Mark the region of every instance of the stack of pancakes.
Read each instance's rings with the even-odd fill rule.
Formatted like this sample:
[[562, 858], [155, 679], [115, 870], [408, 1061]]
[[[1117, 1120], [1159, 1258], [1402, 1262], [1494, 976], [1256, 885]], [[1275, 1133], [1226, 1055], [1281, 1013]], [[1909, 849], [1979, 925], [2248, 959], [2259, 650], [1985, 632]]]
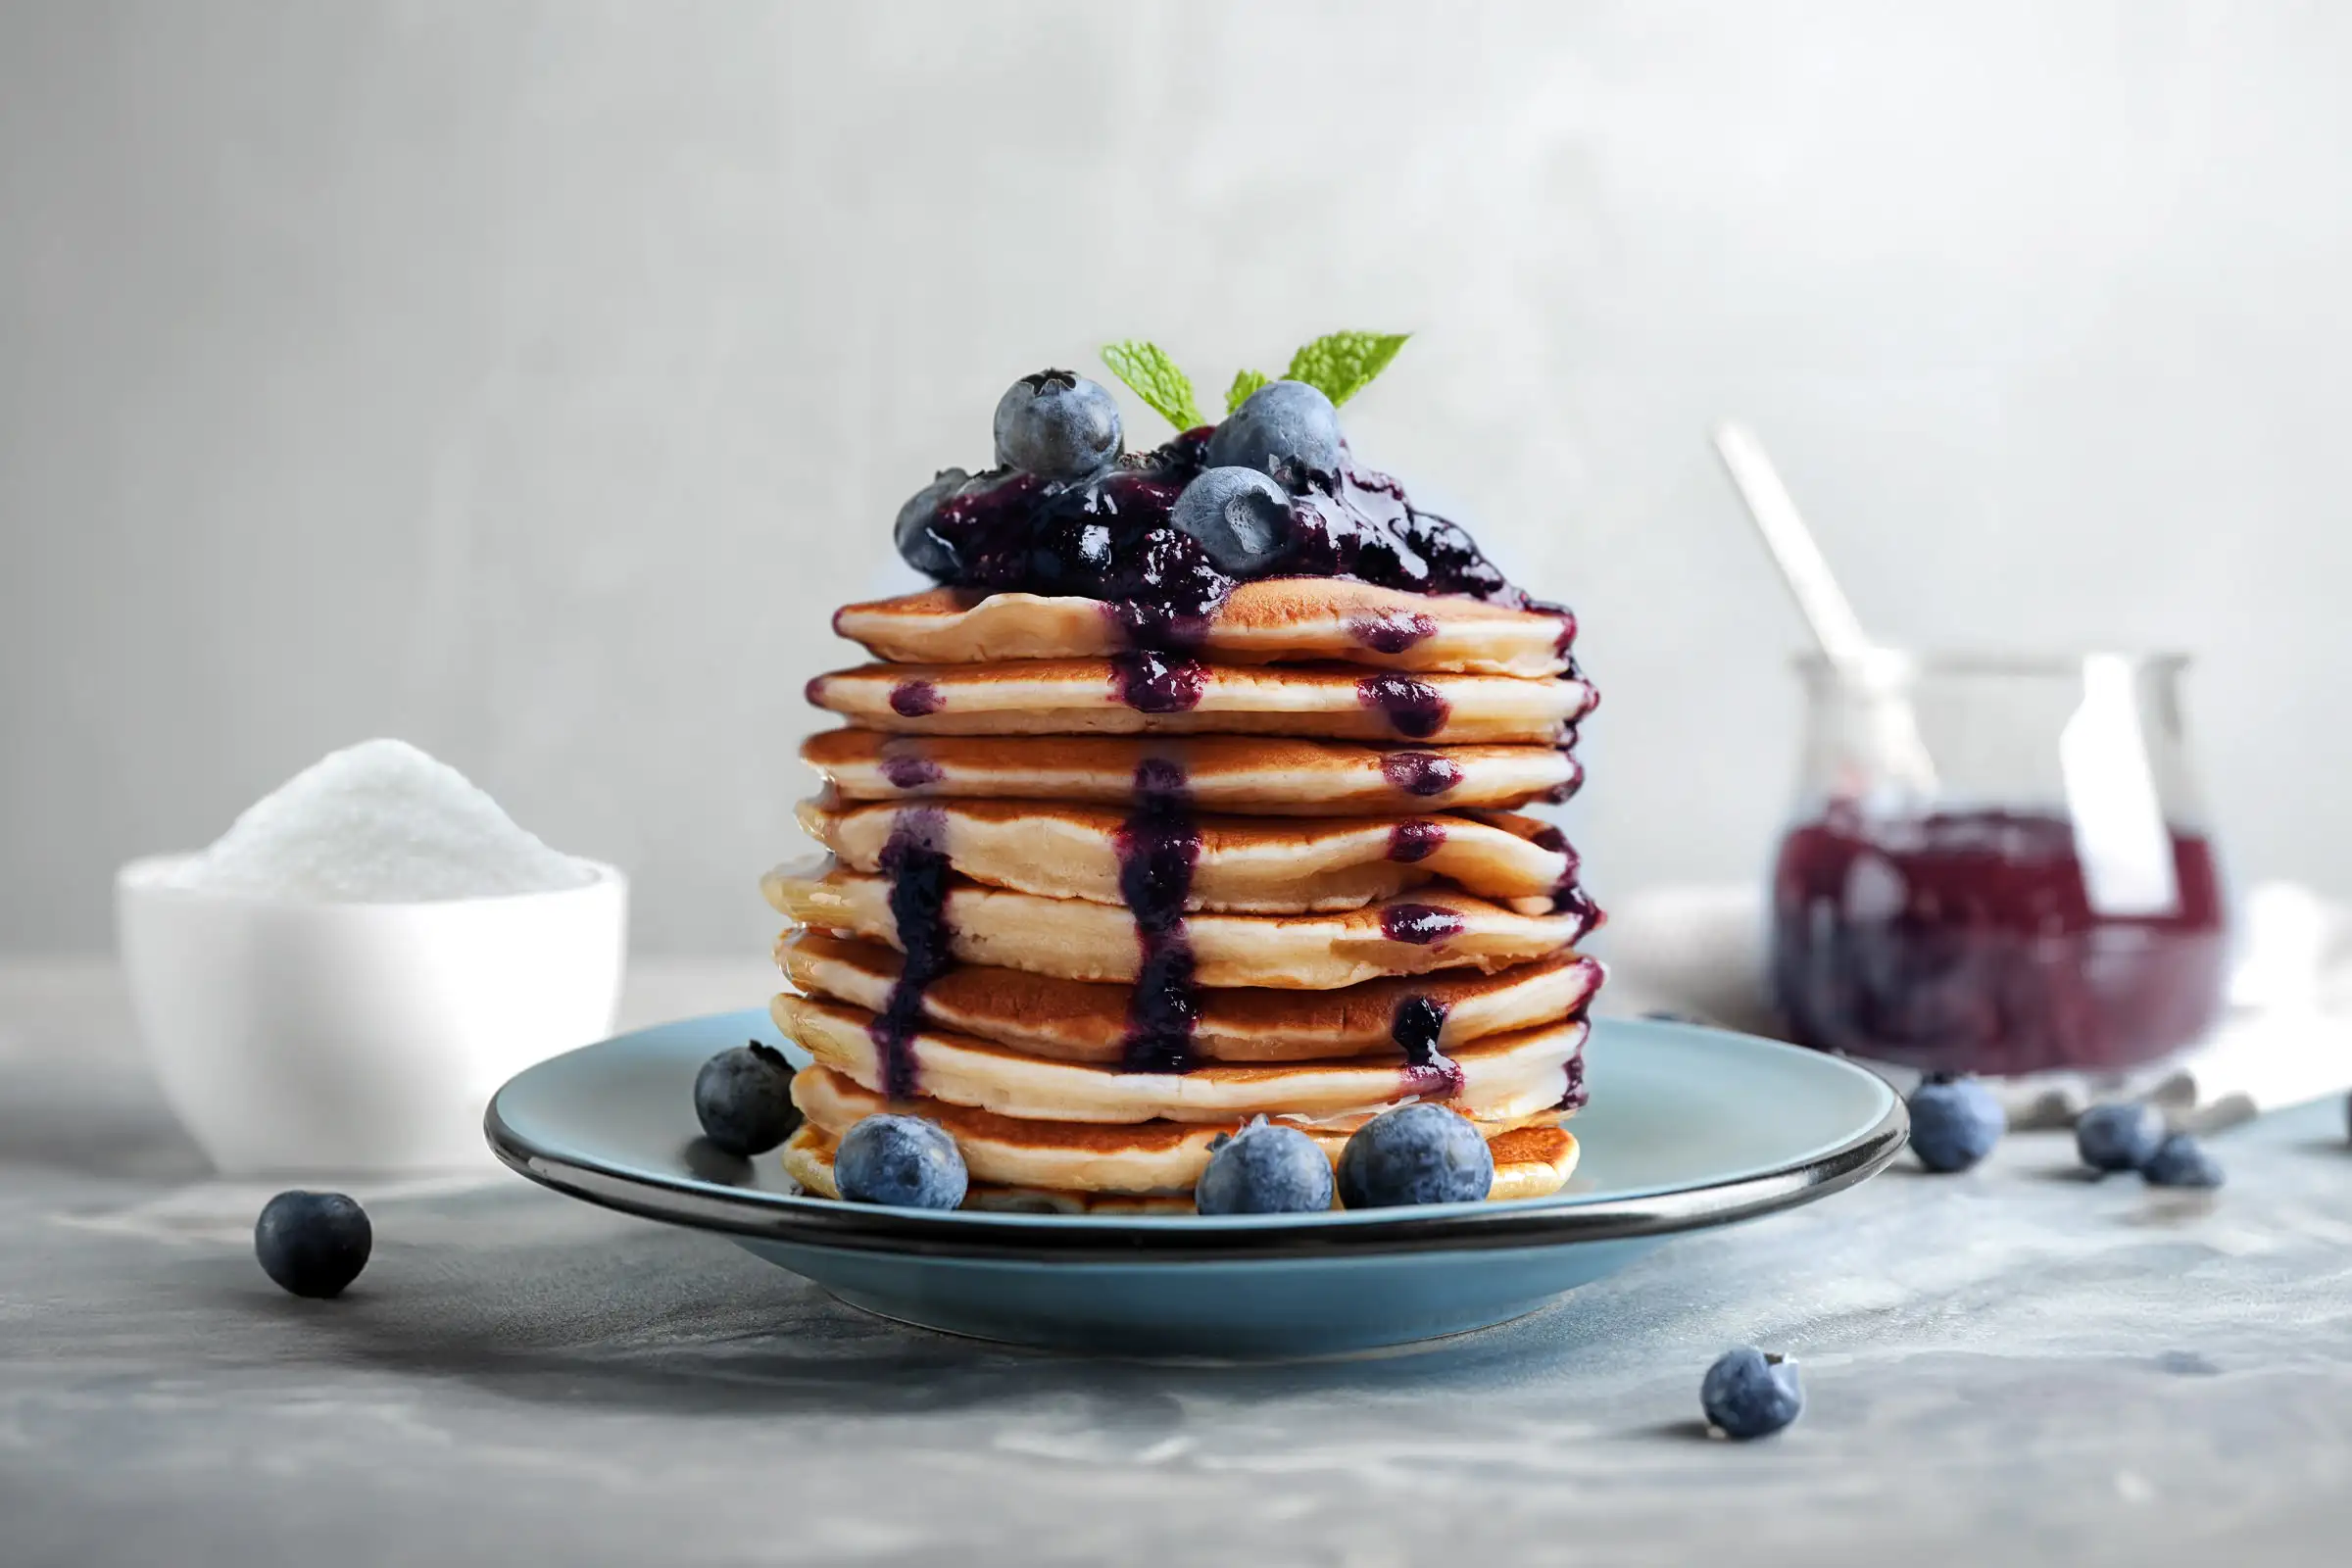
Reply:
[[1259, 1114], [1299, 1127], [1337, 1155], [1348, 1135], [1380, 1110], [1417, 1100], [1442, 1102], [1476, 1123], [1495, 1152], [1494, 1198], [1546, 1195], [1567, 1181], [1578, 1151], [1560, 1122], [1582, 1102], [1583, 1017], [1601, 971], [1573, 948], [1598, 921], [1559, 831], [1515, 809], [1574, 790], [1573, 727], [1597, 700], [1570, 659], [1566, 613], [1399, 592], [1343, 579], [1287, 578], [1241, 583], [1174, 652], [1133, 651], [1116, 606], [1086, 599], [939, 590], [843, 609], [834, 625], [882, 661], [811, 680], [809, 702], [849, 720], [803, 747], [827, 787], [799, 815], [830, 860], [769, 873], [763, 891], [792, 921], [777, 956], [795, 990], [775, 998], [776, 1023], [815, 1058], [793, 1086], [807, 1121], [785, 1148], [788, 1169], [808, 1190], [833, 1197], [832, 1150], [855, 1121], [885, 1109], [928, 1117], [956, 1137], [970, 1172], [970, 1206], [1185, 1211], [1215, 1138]]

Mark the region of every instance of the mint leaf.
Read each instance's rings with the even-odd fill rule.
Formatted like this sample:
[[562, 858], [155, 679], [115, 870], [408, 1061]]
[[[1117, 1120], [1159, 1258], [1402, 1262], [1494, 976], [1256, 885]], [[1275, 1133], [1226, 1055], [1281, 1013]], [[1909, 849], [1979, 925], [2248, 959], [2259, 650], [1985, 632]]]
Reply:
[[1409, 334], [1382, 334], [1363, 332], [1341, 332], [1325, 335], [1299, 349], [1294, 357], [1285, 378], [1305, 382], [1321, 390], [1335, 406], [1344, 404], [1384, 370], [1407, 340]]
[[1271, 378], [1258, 371], [1247, 368], [1238, 371], [1225, 396], [1226, 413], [1230, 417], [1252, 393], [1269, 383]]
[[1163, 350], [1149, 341], [1130, 340], [1106, 346], [1101, 351], [1103, 362], [1142, 400], [1182, 432], [1207, 422], [1199, 410], [1191, 380]]

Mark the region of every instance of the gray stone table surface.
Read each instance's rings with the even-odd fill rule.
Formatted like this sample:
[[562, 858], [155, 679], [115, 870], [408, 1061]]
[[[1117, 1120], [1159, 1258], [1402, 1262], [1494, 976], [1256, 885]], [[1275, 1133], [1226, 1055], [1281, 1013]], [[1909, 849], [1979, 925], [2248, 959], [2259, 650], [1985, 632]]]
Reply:
[[[2211, 1198], [2079, 1180], [2063, 1138], [2013, 1137], [1985, 1169], [1949, 1179], [1900, 1166], [1840, 1199], [1734, 1230], [1687, 1238], [1529, 1320], [1415, 1350], [1315, 1364], [1204, 1367], [1064, 1358], [939, 1337], [867, 1318], [721, 1241], [592, 1209], [498, 1172], [476, 1183], [357, 1186], [377, 1227], [373, 1264], [345, 1299], [318, 1304], [278, 1294], [252, 1262], [249, 1223], [267, 1188], [212, 1182], [146, 1077], [113, 971], [97, 963], [0, 963], [0, 1564], [1010, 1562], [1261, 1563], [2342, 1562], [2352, 1559], [2352, 1164], [2337, 1104], [2278, 1114], [2217, 1138], [2231, 1183]], [[1694, 1420], [1698, 1376], [1715, 1352], [1747, 1340], [1799, 1356], [1811, 1405], [1788, 1434], [1751, 1446], [1705, 1440]], [[746, 1003], [751, 970], [647, 970], [632, 995], [639, 1015]]]

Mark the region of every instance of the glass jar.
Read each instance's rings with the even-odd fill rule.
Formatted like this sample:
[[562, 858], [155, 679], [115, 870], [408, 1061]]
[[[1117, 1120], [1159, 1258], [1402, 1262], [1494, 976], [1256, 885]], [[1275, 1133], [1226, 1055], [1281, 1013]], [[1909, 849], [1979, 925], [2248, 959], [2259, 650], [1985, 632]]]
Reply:
[[2229, 953], [2222, 886], [2189, 765], [2178, 695], [2185, 659], [2099, 654], [2051, 659], [1917, 656], [1884, 649], [1844, 666], [1817, 657], [1799, 661], [1808, 708], [1797, 809], [1780, 847], [1772, 882], [1771, 971], [1776, 1002], [1794, 1038], [1810, 1045], [1930, 1069], [1999, 1074], [2126, 1067], [2171, 1054], [2204, 1034], [2221, 1009]]

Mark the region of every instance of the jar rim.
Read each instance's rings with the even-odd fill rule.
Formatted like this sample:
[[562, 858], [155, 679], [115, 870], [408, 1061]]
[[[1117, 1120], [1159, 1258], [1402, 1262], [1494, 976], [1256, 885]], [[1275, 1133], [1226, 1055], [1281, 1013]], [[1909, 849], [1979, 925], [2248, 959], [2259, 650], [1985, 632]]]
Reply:
[[2092, 661], [2118, 662], [2134, 672], [2178, 673], [2193, 661], [2186, 652], [2087, 649], [2070, 652], [2039, 650], [1920, 650], [1879, 646], [1869, 649], [1856, 662], [1842, 663], [1816, 650], [1793, 655], [1792, 665], [1808, 679], [1828, 678], [1870, 685], [1903, 682], [1918, 677], [1939, 675], [2081, 679], [2085, 664]]

